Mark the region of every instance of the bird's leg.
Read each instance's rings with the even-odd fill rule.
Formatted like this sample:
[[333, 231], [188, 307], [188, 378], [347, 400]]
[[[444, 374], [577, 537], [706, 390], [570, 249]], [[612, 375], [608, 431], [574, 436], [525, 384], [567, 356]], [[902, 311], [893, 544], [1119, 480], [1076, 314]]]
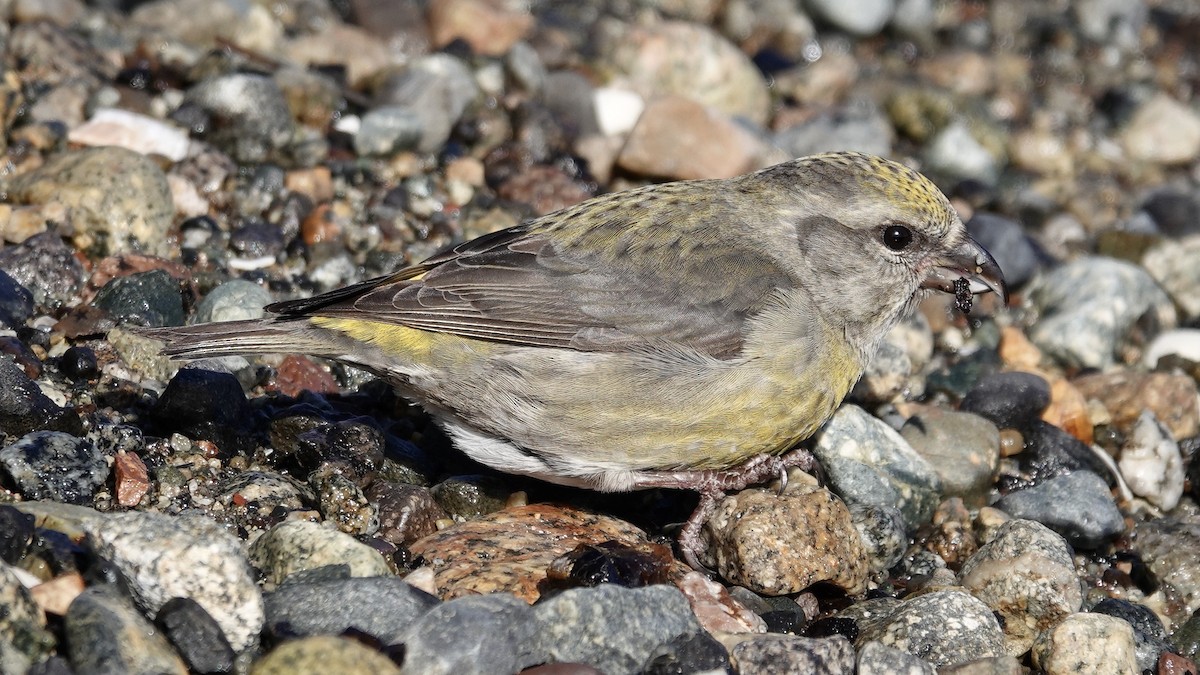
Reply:
[[709, 571], [698, 561], [698, 555], [703, 546], [700, 534], [704, 524], [715, 509], [718, 499], [727, 493], [741, 490], [752, 485], [763, 483], [772, 478], [779, 477], [781, 482], [780, 492], [787, 484], [787, 469], [796, 467], [810, 473], [816, 465], [815, 457], [807, 449], [797, 448], [783, 455], [756, 455], [733, 469], [717, 470], [691, 470], [646, 472], [637, 474], [633, 489], [667, 488], [693, 490], [700, 493], [700, 502], [682, 528], [678, 540], [684, 561], [696, 570]]

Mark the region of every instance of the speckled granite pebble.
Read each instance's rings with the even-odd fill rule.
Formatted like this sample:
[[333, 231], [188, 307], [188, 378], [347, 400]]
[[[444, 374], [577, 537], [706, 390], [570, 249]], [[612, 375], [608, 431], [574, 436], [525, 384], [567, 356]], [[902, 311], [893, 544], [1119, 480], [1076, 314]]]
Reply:
[[249, 547], [247, 554], [251, 563], [273, 583], [279, 584], [292, 574], [331, 565], [345, 565], [353, 577], [391, 576], [391, 570], [379, 552], [330, 526], [305, 520], [295, 520], [279, 524], [264, 533]]

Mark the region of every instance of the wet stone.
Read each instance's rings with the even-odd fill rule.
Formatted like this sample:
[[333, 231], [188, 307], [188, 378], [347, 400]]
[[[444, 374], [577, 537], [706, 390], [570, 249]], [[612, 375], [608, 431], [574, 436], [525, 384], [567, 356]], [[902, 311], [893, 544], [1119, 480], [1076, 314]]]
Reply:
[[19, 491], [26, 499], [35, 500], [45, 499], [74, 504], [91, 504], [94, 495], [107, 479], [110, 471], [106, 457], [90, 440], [55, 431], [39, 431], [24, 436], [0, 451], [0, 465], [16, 484]]
[[79, 417], [73, 410], [59, 407], [42, 391], [14, 361], [0, 355], [0, 432], [16, 437], [40, 430], [49, 430], [73, 434], [82, 434], [83, 430]]
[[85, 590], [71, 605], [64, 622], [71, 664], [76, 673], [102, 672], [184, 674], [188, 672], [187, 666], [171, 647], [165, 636], [137, 611], [130, 600], [122, 595], [112, 586], [94, 586]]
[[196, 602], [188, 598], [177, 597], [167, 601], [158, 612], [154, 623], [160, 628], [191, 670], [200, 673], [228, 673], [233, 671], [235, 654], [215, 620]]
[[999, 428], [1024, 430], [1036, 421], [1051, 402], [1051, 389], [1045, 379], [1035, 374], [1016, 372], [1003, 372], [981, 378], [962, 400], [960, 407], [962, 411], [975, 413], [991, 421]]
[[380, 553], [350, 536], [331, 527], [308, 521], [296, 520], [276, 525], [261, 536], [249, 547], [248, 554], [253, 565], [263, 573], [270, 582], [278, 584], [297, 572], [333, 565], [345, 565], [353, 577], [387, 576], [392, 572]]
[[738, 673], [765, 673], [780, 672], [805, 673], [846, 673], [854, 671], [855, 656], [852, 644], [844, 637], [839, 636], [817, 639], [797, 636], [772, 634], [753, 637], [734, 646], [730, 654], [738, 666]]
[[1037, 521], [1063, 535], [1072, 545], [1086, 549], [1096, 548], [1121, 533], [1125, 526], [1124, 520], [1111, 495], [1107, 483], [1096, 474], [1085, 470], [1081, 470], [1047, 480], [1033, 487], [1009, 493], [995, 503], [995, 507], [1015, 517]]
[[66, 306], [76, 299], [87, 278], [87, 274], [79, 260], [74, 256], [74, 250], [66, 245], [57, 233], [48, 232], [31, 237], [18, 245], [0, 247], [0, 269], [32, 294], [35, 305], [53, 310]]
[[408, 626], [439, 603], [437, 599], [399, 578], [390, 576], [378, 576], [289, 583], [265, 596], [266, 630], [278, 638], [319, 635], [340, 635], [351, 629], [365, 633], [388, 645], [399, 643]]
[[14, 329], [24, 325], [25, 321], [32, 316], [34, 309], [33, 294], [4, 270], [0, 268], [0, 328]]
[[163, 270], [154, 270], [112, 279], [98, 292], [93, 302], [94, 306], [107, 312], [117, 322], [155, 327], [178, 326], [184, 323], [183, 297], [180, 283]]

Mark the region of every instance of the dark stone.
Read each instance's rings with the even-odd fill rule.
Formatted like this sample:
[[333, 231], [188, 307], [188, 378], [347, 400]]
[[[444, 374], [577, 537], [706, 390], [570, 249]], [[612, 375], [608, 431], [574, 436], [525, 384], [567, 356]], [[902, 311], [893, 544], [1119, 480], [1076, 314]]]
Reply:
[[670, 675], [706, 672], [727, 672], [730, 667], [728, 649], [706, 632], [698, 632], [675, 637], [653, 650], [642, 671], [648, 675]]
[[1172, 189], [1164, 189], [1149, 196], [1142, 208], [1153, 220], [1159, 231], [1169, 237], [1180, 238], [1200, 232], [1200, 200], [1196, 195], [1176, 191]]
[[169, 600], [160, 608], [154, 622], [159, 626], [192, 671], [204, 674], [233, 672], [235, 654], [219, 625], [203, 607], [190, 598], [177, 597]]
[[998, 215], [989, 213], [976, 213], [966, 224], [967, 232], [991, 254], [1001, 268], [1007, 285], [1010, 290], [1018, 288], [1026, 283], [1041, 266], [1041, 257], [1037, 248], [1033, 242], [1025, 233], [1020, 223]]
[[1107, 465], [1097, 456], [1096, 451], [1061, 428], [1039, 419], [1031, 423], [1024, 431], [1024, 451], [1018, 455], [1021, 468], [1028, 473], [1034, 483], [1084, 469], [1104, 478], [1112, 475]]
[[977, 414], [993, 422], [1000, 429], [1009, 428], [1023, 430], [1040, 419], [1040, 415], [1050, 403], [1050, 387], [1044, 378], [1030, 373], [1012, 372], [1002, 372], [993, 374], [980, 379], [961, 401], [960, 410]]
[[95, 379], [98, 375], [98, 365], [96, 356], [93, 350], [87, 347], [73, 346], [65, 351], [59, 359], [59, 367], [63, 374], [75, 381]]
[[93, 302], [95, 306], [108, 312], [118, 323], [125, 322], [151, 327], [178, 326], [184, 324], [183, 295], [180, 283], [163, 270], [151, 270], [112, 279], [99, 290]]
[[35, 521], [33, 516], [22, 512], [8, 505], [0, 505], [0, 560], [12, 565], [25, 556], [30, 549], [35, 535]]
[[0, 328], [14, 329], [24, 325], [25, 321], [33, 314], [34, 310], [33, 294], [6, 272], [0, 268]]
[[28, 500], [46, 499], [80, 505], [89, 505], [98, 489], [106, 481], [110, 471], [107, 459], [90, 440], [55, 431], [37, 431], [26, 435], [0, 451], [0, 466], [12, 479], [21, 495]]
[[46, 232], [34, 236], [15, 246], [0, 247], [0, 268], [31, 293], [35, 304], [52, 311], [61, 309], [75, 299], [87, 278], [87, 274], [72, 248], [66, 245], [56, 232]]
[[252, 447], [253, 442], [247, 435], [252, 412], [249, 404], [236, 377], [232, 374], [192, 368], [185, 368], [178, 371], [168, 384], [153, 411], [155, 419], [168, 429], [181, 432], [190, 437], [215, 442], [226, 452], [239, 452]]
[[440, 602], [437, 598], [395, 577], [370, 577], [360, 578], [338, 577], [324, 579], [307, 577], [301, 581], [295, 574], [275, 591], [264, 596], [265, 626], [267, 632], [277, 637], [292, 637], [316, 635], [340, 635], [352, 629], [370, 635], [386, 645], [396, 643], [410, 624]]

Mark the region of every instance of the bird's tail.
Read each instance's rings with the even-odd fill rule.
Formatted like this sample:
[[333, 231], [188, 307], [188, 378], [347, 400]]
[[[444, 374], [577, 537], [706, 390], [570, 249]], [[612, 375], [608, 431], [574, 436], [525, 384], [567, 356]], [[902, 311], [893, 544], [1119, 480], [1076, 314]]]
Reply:
[[312, 328], [305, 322], [271, 319], [255, 319], [210, 323], [188, 326], [152, 328], [129, 328], [136, 334], [164, 342], [163, 355], [185, 359], [195, 359], [239, 355], [273, 353], [298, 353], [315, 356], [332, 356], [343, 351], [327, 336], [321, 335], [322, 331]]

